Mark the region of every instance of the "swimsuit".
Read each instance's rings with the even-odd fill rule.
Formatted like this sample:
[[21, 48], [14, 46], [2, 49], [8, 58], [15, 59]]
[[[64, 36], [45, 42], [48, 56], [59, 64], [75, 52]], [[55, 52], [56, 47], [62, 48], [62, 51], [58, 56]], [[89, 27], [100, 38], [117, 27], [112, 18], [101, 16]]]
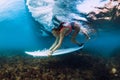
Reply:
[[73, 29], [74, 31], [74, 24], [76, 23], [72, 22], [68, 24], [71, 24], [67, 26], [63, 26], [60, 30], [60, 33], [63, 29], [64, 28], [69, 28], [70, 29], [69, 32], [66, 33], [65, 36], [69, 35], [72, 31]]
[[72, 29], [74, 29], [74, 26], [75, 22], [71, 22], [70, 24], [71, 24]]

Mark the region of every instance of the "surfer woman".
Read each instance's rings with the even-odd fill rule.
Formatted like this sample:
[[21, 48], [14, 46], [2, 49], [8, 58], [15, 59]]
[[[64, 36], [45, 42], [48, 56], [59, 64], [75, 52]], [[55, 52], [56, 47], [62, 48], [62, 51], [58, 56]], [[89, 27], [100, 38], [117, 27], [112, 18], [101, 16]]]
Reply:
[[53, 36], [57, 37], [56, 38], [56, 39], [53, 45], [50, 47], [48, 55], [50, 55], [48, 56], [52, 55], [52, 53], [60, 47], [63, 41], [64, 37], [68, 35], [73, 31], [74, 31], [71, 38], [71, 41], [79, 46], [81, 46], [85, 43], [81, 43], [76, 40], [76, 36], [78, 35], [79, 31], [80, 31], [85, 35], [87, 39], [90, 39], [89, 35], [83, 30], [82, 30], [80, 25], [76, 22], [69, 22], [71, 23], [67, 22], [64, 22], [60, 23], [60, 24], [58, 28], [53, 28], [52, 31]]

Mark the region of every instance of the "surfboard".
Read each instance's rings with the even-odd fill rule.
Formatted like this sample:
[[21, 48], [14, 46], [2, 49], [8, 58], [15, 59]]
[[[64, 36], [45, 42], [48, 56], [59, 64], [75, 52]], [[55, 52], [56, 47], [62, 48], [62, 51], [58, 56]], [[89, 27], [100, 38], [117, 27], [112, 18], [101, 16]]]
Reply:
[[[80, 46], [82, 47], [76, 47], [64, 49], [59, 49], [55, 51], [52, 55], [53, 56], [57, 56], [58, 55], [70, 53], [78, 50], [83, 48], [85, 46]], [[30, 51], [25, 51], [26, 54], [31, 55], [35, 57], [39, 56], [43, 57], [41, 56], [48, 56], [48, 54], [49, 50], [41, 50], [43, 51], [37, 50], [39, 51], [28, 52]]]

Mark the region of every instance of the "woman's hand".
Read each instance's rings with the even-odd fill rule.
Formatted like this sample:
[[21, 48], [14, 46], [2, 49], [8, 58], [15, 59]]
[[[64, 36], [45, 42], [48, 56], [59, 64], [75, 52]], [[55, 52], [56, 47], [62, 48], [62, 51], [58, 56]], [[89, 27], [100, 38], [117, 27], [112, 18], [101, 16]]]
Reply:
[[48, 55], [49, 56], [51, 56], [53, 53], [53, 51], [49, 50]]

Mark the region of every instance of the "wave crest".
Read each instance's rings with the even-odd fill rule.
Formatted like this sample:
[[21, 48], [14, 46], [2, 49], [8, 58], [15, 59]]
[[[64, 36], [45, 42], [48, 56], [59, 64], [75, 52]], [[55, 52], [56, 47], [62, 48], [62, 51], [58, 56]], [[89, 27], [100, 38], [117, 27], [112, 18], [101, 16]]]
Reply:
[[30, 12], [32, 13], [32, 15], [35, 19], [37, 21], [41, 24], [45, 26], [46, 26], [48, 27], [44, 27], [47, 31], [48, 29], [49, 31], [50, 27], [53, 14], [53, 10], [52, 12], [53, 8], [54, 2], [53, 0], [44, 1], [46, 0], [27, 0], [27, 3], [26, 3]]

